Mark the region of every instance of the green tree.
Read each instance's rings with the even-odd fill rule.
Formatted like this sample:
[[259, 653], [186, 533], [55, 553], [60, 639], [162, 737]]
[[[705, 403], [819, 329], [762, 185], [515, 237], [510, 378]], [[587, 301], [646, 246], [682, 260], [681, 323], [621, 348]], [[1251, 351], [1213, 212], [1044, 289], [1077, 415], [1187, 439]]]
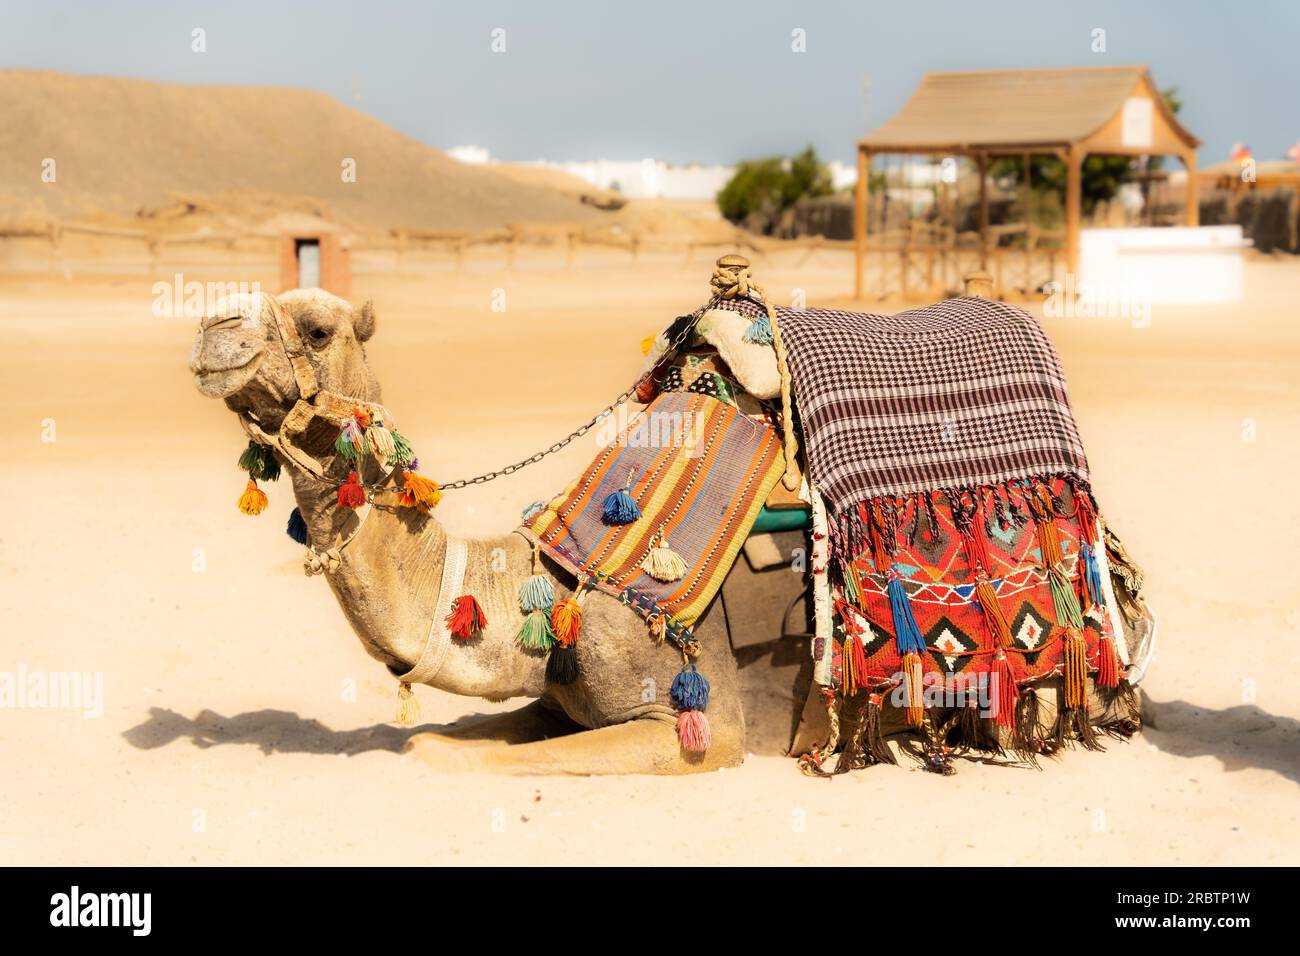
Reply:
[[734, 223], [740, 223], [755, 213], [763, 215], [767, 221], [763, 231], [769, 231], [782, 212], [802, 198], [828, 195], [833, 191], [830, 174], [820, 161], [811, 145], [793, 158], [775, 157], [744, 161], [738, 164], [732, 177], [717, 195], [718, 208], [724, 217]]

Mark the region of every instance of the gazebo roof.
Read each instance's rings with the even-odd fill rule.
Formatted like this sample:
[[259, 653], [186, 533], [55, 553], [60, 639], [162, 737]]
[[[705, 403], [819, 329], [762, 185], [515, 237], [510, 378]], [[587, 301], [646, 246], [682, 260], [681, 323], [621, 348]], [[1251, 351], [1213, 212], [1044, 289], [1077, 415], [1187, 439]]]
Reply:
[[1019, 152], [1028, 147], [1057, 147], [1084, 142], [1120, 120], [1128, 100], [1138, 95], [1154, 101], [1152, 119], [1167, 137], [1194, 149], [1200, 141], [1178, 123], [1165, 104], [1144, 66], [1074, 68], [927, 73], [902, 109], [858, 143], [876, 152]]

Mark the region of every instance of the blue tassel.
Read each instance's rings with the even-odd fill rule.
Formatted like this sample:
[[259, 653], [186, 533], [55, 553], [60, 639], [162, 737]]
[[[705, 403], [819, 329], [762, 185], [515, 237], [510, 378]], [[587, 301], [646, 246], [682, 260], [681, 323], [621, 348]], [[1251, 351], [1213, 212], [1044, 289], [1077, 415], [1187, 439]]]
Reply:
[[670, 688], [670, 699], [674, 707], [680, 711], [707, 709], [710, 682], [698, 672], [694, 664], [686, 663], [674, 679]]
[[286, 532], [290, 538], [300, 545], [308, 545], [308, 529], [299, 509], [294, 507], [289, 517]]
[[632, 496], [629, 484], [608, 495], [603, 502], [603, 519], [606, 524], [622, 525], [632, 523], [641, 517], [641, 510]]
[[519, 596], [520, 609], [525, 613], [540, 610], [550, 611], [554, 603], [554, 589], [549, 579], [542, 575], [533, 575], [521, 585]]
[[765, 314], [757, 318], [753, 319], [750, 325], [743, 334], [743, 341], [753, 344], [771, 345], [773, 341], [773, 332], [768, 316]]
[[891, 569], [888, 576], [887, 591], [891, 609], [895, 633], [897, 652], [900, 658], [911, 651], [922, 655], [927, 649], [916, 622], [901, 578], [897, 572]]
[[1086, 583], [1089, 593], [1094, 596], [1097, 607], [1101, 607], [1103, 603], [1103, 593], [1100, 572], [1093, 547], [1085, 541], [1081, 544], [1080, 555], [1083, 562], [1082, 572], [1086, 579]]

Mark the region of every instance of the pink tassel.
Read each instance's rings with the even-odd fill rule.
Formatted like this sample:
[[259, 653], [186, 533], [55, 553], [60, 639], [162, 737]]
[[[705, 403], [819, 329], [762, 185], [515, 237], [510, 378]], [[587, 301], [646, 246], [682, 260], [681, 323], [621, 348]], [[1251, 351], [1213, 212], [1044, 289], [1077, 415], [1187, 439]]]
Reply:
[[710, 727], [707, 717], [703, 711], [695, 710], [687, 710], [679, 713], [677, 723], [677, 729], [681, 745], [684, 750], [691, 753], [704, 753], [710, 745]]

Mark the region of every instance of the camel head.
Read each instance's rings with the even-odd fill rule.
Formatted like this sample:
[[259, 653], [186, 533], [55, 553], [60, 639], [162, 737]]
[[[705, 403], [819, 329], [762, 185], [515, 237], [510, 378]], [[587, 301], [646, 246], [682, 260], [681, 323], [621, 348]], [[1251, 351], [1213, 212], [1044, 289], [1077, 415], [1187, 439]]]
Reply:
[[[201, 321], [189, 363], [198, 390], [207, 397], [223, 399], [232, 410], [252, 412], [263, 423], [274, 427], [290, 409], [299, 396], [298, 386], [271, 310], [263, 293], [229, 295], [218, 301]], [[322, 389], [371, 401], [379, 401], [379, 385], [368, 367], [363, 344], [374, 333], [375, 317], [370, 303], [356, 309], [343, 299], [319, 289], [284, 292], [277, 299], [297, 329], [312, 371]]]

